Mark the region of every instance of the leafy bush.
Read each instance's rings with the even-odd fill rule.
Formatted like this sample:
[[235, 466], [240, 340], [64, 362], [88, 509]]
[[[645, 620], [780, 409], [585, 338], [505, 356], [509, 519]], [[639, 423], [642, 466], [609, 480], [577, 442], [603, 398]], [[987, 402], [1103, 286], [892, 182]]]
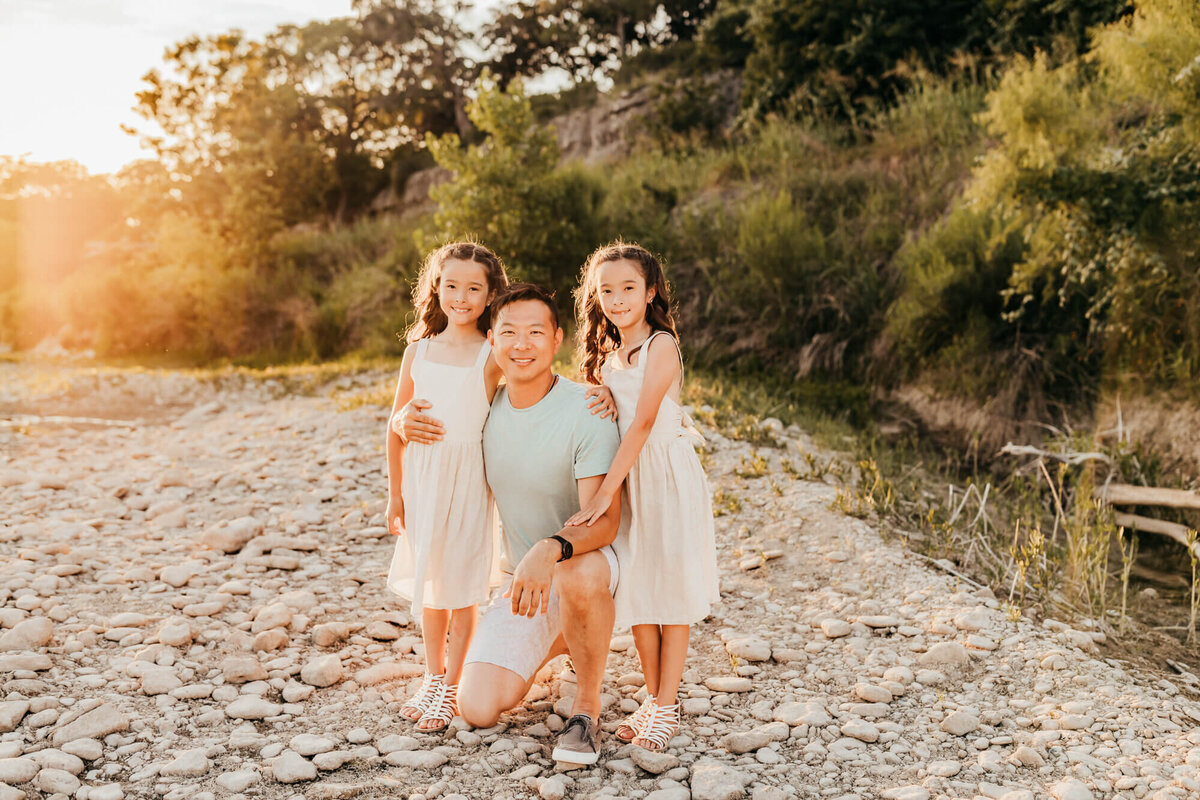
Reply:
[[[597, 244], [596, 208], [602, 198], [602, 188], [592, 172], [574, 166], [557, 169], [559, 154], [553, 131], [536, 124], [530, 101], [517, 81], [504, 92], [488, 74], [480, 82], [477, 98], [466, 108], [472, 122], [485, 136], [484, 142], [464, 148], [455, 134], [426, 141], [438, 164], [454, 172], [453, 180], [435, 188], [431, 194], [440, 207], [435, 217], [435, 242], [476, 237], [502, 257], [515, 277], [545, 283], [559, 291], [559, 300], [569, 304], [569, 289], [588, 252]], [[422, 238], [423, 248], [436, 243]]]

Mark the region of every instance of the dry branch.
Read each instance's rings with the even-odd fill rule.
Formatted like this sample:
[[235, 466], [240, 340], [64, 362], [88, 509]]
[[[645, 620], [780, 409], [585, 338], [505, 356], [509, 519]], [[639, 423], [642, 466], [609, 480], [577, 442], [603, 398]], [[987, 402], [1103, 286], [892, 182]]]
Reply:
[[[1188, 547], [1188, 528], [1181, 524], [1120, 512], [1114, 512], [1114, 521], [1117, 525], [1132, 529], [1165, 535], [1182, 544], [1185, 548]], [[1200, 542], [1193, 546], [1196, 555], [1200, 556]]]
[[1099, 493], [1102, 500], [1114, 505], [1142, 505], [1165, 506], [1175, 508], [1200, 509], [1200, 493], [1187, 490], [1138, 486], [1126, 484], [1115, 483], [1109, 485]]
[[1110, 457], [1102, 452], [1057, 452], [1044, 450], [1030, 445], [1017, 445], [1009, 442], [1001, 449], [1000, 454], [1023, 456], [1034, 456], [1061, 461], [1070, 465], [1077, 465], [1087, 461], [1101, 461], [1107, 463], [1111, 463]]

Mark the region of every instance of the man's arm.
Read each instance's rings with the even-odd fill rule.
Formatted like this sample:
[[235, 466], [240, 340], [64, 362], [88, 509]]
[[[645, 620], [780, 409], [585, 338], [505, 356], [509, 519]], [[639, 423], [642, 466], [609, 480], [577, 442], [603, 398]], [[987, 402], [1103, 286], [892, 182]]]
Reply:
[[[513, 582], [508, 595], [512, 601], [513, 614], [531, 617], [539, 613], [547, 613], [554, 568], [561, 555], [560, 543], [552, 538], [546, 538], [534, 544], [514, 570]], [[573, 558], [608, 545], [615, 540], [620, 522], [621, 496], [618, 492], [603, 515], [590, 527], [586, 525], [564, 527], [556, 533], [572, 543]], [[581, 506], [591, 501], [603, 482], [605, 474], [577, 479], [577, 489]]]

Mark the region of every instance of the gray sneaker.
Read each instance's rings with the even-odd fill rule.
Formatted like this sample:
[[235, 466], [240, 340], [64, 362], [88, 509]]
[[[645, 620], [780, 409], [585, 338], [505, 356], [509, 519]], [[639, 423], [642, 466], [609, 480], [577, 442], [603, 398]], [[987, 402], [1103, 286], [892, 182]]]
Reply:
[[580, 765], [592, 765], [598, 761], [600, 751], [599, 740], [599, 724], [585, 714], [576, 714], [568, 720], [558, 739], [551, 756], [555, 761]]

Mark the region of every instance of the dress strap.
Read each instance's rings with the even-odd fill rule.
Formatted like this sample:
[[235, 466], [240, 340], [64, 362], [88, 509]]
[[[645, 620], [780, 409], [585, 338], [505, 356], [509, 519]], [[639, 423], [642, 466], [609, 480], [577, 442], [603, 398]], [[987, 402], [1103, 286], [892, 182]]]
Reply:
[[[677, 341], [669, 331], [659, 330], [654, 332], [636, 348], [634, 352], [648, 352], [648, 346], [653, 339], [661, 334], [669, 337], [674, 345], [681, 369], [681, 380], [682, 382], [684, 368], [682, 354]], [[639, 360], [639, 366], [643, 366], [645, 362], [641, 357]]]
[[486, 363], [487, 359], [491, 352], [491, 348], [485, 337], [481, 347], [480, 352], [474, 365], [476, 369], [482, 368]]

